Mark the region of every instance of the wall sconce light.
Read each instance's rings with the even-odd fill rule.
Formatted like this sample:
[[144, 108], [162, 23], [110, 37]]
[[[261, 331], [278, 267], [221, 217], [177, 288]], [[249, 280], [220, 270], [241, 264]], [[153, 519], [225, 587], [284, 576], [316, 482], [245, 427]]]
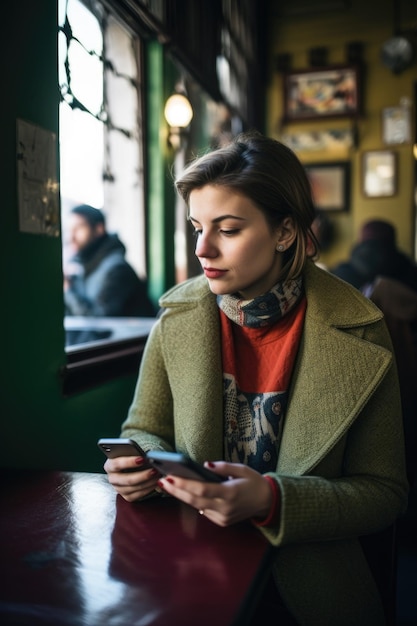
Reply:
[[183, 145], [187, 134], [186, 130], [190, 123], [193, 117], [193, 111], [190, 103], [186, 96], [179, 94], [173, 94], [168, 99], [165, 105], [164, 112], [165, 118], [169, 126], [169, 132], [168, 141], [174, 150], [179, 150]]

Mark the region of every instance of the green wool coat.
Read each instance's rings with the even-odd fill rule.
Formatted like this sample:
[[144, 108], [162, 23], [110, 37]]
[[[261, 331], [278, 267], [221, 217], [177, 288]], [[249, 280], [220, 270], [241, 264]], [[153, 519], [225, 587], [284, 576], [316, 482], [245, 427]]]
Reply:
[[[384, 624], [381, 602], [357, 537], [389, 526], [406, 509], [408, 488], [405, 469], [402, 420], [398, 382], [390, 338], [380, 311], [354, 288], [308, 261], [304, 273], [307, 308], [303, 332], [293, 374], [276, 472], [270, 474], [279, 484], [281, 495], [281, 515], [279, 526], [259, 529], [276, 548], [274, 578], [283, 599], [300, 624], [308, 626], [370, 626]], [[204, 277], [197, 277], [173, 288], [159, 301], [165, 311], [154, 326], [146, 346], [133, 402], [122, 428], [122, 436], [135, 438], [144, 449], [158, 448], [179, 450], [200, 462], [223, 459], [223, 415], [221, 351], [218, 307]]]

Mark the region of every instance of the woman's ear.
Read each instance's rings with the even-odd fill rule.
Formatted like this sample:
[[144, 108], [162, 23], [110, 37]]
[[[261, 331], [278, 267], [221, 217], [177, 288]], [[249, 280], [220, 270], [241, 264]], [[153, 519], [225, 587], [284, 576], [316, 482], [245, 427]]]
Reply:
[[286, 217], [281, 223], [277, 230], [276, 250], [280, 252], [286, 251], [294, 242], [296, 238], [297, 232], [295, 227], [294, 220], [290, 217]]

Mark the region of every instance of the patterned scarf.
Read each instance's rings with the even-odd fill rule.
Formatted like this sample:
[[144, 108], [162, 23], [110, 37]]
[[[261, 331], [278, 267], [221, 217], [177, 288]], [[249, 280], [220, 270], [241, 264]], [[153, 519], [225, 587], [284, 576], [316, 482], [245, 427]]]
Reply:
[[217, 304], [227, 317], [238, 325], [253, 328], [259, 328], [273, 324], [280, 319], [293, 308], [299, 301], [303, 294], [302, 281], [302, 277], [296, 279], [277, 283], [270, 291], [251, 300], [243, 300], [236, 294], [230, 294], [217, 296]]

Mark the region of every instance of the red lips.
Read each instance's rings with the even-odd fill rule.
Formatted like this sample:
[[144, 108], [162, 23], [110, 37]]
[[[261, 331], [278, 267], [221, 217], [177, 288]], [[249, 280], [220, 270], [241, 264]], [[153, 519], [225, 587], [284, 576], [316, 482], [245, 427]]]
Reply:
[[204, 269], [204, 273], [207, 278], [213, 279], [220, 278], [226, 274], [228, 270], [222, 270], [214, 268], [202, 268]]

